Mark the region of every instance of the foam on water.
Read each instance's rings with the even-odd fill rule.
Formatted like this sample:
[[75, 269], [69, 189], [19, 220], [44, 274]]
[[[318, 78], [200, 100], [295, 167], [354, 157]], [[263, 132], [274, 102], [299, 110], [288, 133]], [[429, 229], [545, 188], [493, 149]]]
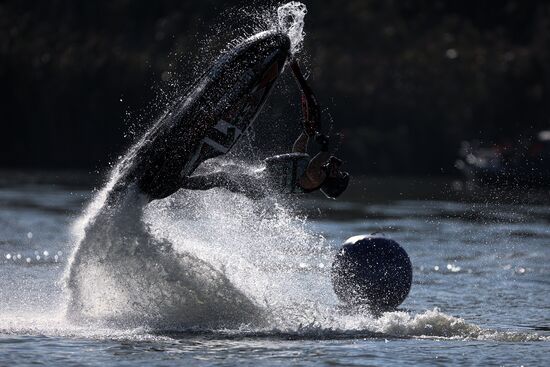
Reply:
[[343, 315], [329, 315], [328, 309], [324, 314], [325, 318], [320, 313], [316, 314], [317, 319], [308, 324], [302, 324], [292, 328], [264, 327], [254, 327], [244, 324], [236, 328], [208, 329], [191, 328], [181, 329], [158, 329], [147, 326], [135, 327], [121, 327], [114, 325], [91, 323], [72, 323], [59, 313], [46, 314], [28, 313], [3, 313], [0, 323], [0, 335], [39, 335], [53, 337], [60, 337], [138, 341], [155, 341], [159, 342], [200, 335], [216, 335], [220, 338], [246, 338], [255, 337], [259, 338], [310, 339], [340, 339], [373, 338], [407, 339], [411, 338], [426, 339], [468, 340], [510, 342], [550, 342], [550, 336], [543, 336], [536, 333], [486, 329], [466, 322], [462, 319], [444, 314], [435, 308], [415, 315], [405, 312], [390, 312], [378, 317], [372, 317], [367, 314]]

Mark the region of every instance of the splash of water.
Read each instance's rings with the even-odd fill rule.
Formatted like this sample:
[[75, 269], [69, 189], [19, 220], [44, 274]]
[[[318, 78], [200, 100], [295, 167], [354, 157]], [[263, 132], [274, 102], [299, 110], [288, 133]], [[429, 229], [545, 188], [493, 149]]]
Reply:
[[[339, 308], [331, 287], [329, 271], [334, 251], [326, 239], [311, 232], [303, 218], [294, 215], [289, 204], [280, 198], [268, 198], [262, 201], [252, 201], [240, 195], [217, 189], [204, 192], [181, 191], [168, 198], [146, 205], [146, 199], [130, 184], [121, 192], [115, 190], [137, 150], [147, 138], [147, 133], [114, 168], [106, 185], [97, 195], [74, 227], [77, 244], [67, 268], [66, 283], [69, 296], [67, 311], [68, 318], [79, 323], [90, 320], [91, 335], [112, 335], [112, 331], [103, 333], [101, 327], [114, 325], [122, 329], [148, 327], [165, 330], [205, 329], [253, 335], [262, 334], [290, 334], [307, 337], [350, 335], [386, 335], [399, 337], [420, 336], [489, 338], [490, 332], [435, 310], [413, 315], [403, 312], [392, 312], [376, 318], [367, 312], [348, 312]], [[306, 11], [304, 4], [293, 2], [280, 7], [277, 12], [277, 23], [291, 36], [293, 52], [299, 52], [303, 39], [303, 22]], [[223, 169], [232, 161], [225, 159], [205, 165], [204, 169]], [[25, 324], [18, 319], [10, 328], [20, 328]], [[48, 330], [48, 321], [38, 329]], [[253, 171], [256, 167], [242, 167]], [[60, 320], [60, 329], [65, 327]]]
[[120, 202], [102, 207], [95, 217], [88, 225], [71, 264], [68, 280], [68, 285], [71, 292], [68, 314], [72, 319], [105, 322], [134, 327], [147, 325], [164, 328], [176, 325], [180, 327], [223, 325], [227, 326], [253, 320], [257, 317], [258, 309], [245, 295], [232, 285], [222, 273], [190, 252], [174, 250], [172, 243], [152, 236], [142, 218], [146, 199], [131, 186]]
[[[239, 269], [253, 270], [254, 266], [247, 266], [242, 254], [252, 241], [240, 238], [243, 245], [235, 257], [220, 259], [221, 251], [217, 250], [217, 259], [207, 255], [205, 248], [215, 248], [216, 240], [204, 238], [204, 233], [212, 233], [213, 228], [223, 228], [224, 219], [235, 213], [221, 213], [217, 224], [211, 223], [211, 228], [192, 237], [193, 228], [205, 228], [204, 223], [193, 223], [185, 234], [174, 239], [169, 232], [155, 238], [150, 227], [160, 215], [147, 209], [149, 223], [143, 220], [147, 202], [131, 182], [124, 182], [125, 173], [133, 163], [136, 153], [155, 129], [155, 125], [143, 136], [115, 166], [107, 183], [74, 226], [77, 245], [70, 259], [65, 278], [69, 296], [67, 314], [72, 320], [105, 321], [122, 325], [140, 325], [145, 324], [163, 327], [170, 325], [190, 326], [227, 327], [241, 323], [257, 323], [265, 318], [265, 309], [258, 305], [263, 301], [254, 291], [253, 283], [246, 284], [246, 276], [235, 277]], [[305, 6], [298, 3], [290, 3], [278, 8], [278, 15], [293, 42], [294, 51], [298, 49], [303, 37], [302, 31]], [[284, 223], [280, 222], [270, 224], [290, 234], [287, 217]], [[239, 232], [251, 232], [245, 227], [257, 219], [247, 218], [247, 222], [241, 225]], [[198, 198], [186, 206], [186, 213], [193, 212], [192, 208], [197, 206]], [[214, 216], [215, 208], [202, 208], [200, 211]], [[212, 200], [219, 205], [223, 200]], [[268, 233], [269, 229], [263, 228], [262, 232]], [[157, 204], [149, 207], [160, 209]], [[205, 244], [202, 249], [197, 244]]]
[[301, 51], [305, 34], [303, 30], [304, 24], [304, 18], [308, 11], [304, 3], [293, 1], [279, 7], [277, 10], [278, 28], [289, 35], [291, 42], [291, 54], [295, 54]]
[[[164, 200], [156, 201], [144, 207], [140, 197], [131, 188], [122, 203], [102, 208], [97, 218], [89, 222], [79, 258], [77, 274], [79, 304], [74, 305], [78, 314], [88, 320], [103, 321], [98, 326], [81, 330], [82, 326], [67, 331], [63, 325], [48, 332], [64, 334], [73, 333], [97, 336], [104, 332], [110, 337], [121, 332], [112, 329], [113, 324], [123, 330], [121, 335], [148, 339], [150, 328], [182, 332], [189, 329], [214, 330], [221, 334], [253, 336], [289, 336], [303, 338], [376, 337], [408, 338], [413, 337], [514, 341], [548, 340], [535, 334], [487, 330], [435, 309], [416, 314], [400, 311], [374, 316], [362, 309], [348, 310], [340, 308], [331, 289], [329, 271], [334, 249], [326, 239], [311, 232], [303, 218], [293, 215], [289, 205], [279, 198], [257, 201], [220, 189], [203, 192], [181, 191]], [[205, 165], [204, 170], [223, 169], [235, 163], [225, 159]], [[48, 324], [35, 327], [48, 329]]]

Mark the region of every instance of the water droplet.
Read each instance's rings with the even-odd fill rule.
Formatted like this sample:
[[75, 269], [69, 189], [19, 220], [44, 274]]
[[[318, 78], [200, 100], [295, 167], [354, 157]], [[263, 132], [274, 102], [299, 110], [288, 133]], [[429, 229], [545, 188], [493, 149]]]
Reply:
[[456, 59], [458, 57], [458, 53], [456, 49], [452, 48], [451, 48], [446, 51], [446, 57], [450, 59]]
[[31, 262], [31, 258], [29, 257], [27, 257], [26, 260], [27, 263], [30, 263]]
[[7, 257], [5, 258], [9, 260], [10, 258], [11, 260], [12, 255], [8, 253], [8, 255], [7, 253], [5, 257]]
[[434, 270], [437, 271], [439, 271], [439, 266], [435, 265], [437, 266], [434, 266]]
[[447, 265], [447, 269], [452, 272], [459, 272], [461, 269], [462, 268], [458, 266], [453, 264], [448, 263]]
[[36, 255], [36, 259], [38, 262], [41, 258], [40, 255]]
[[49, 256], [49, 253], [46, 249], [44, 252], [43, 250], [43, 254], [45, 257]]
[[34, 238], [33, 237], [33, 233], [32, 232], [28, 232], [27, 234], [27, 238], [30, 239]]

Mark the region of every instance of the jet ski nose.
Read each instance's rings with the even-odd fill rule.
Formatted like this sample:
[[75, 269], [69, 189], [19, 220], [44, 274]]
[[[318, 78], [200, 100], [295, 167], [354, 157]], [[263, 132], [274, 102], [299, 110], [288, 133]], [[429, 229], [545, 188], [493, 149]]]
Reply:
[[281, 56], [287, 57], [290, 53], [291, 43], [289, 36], [283, 32], [275, 31], [263, 31], [247, 39], [242, 45], [243, 46], [242, 51], [246, 49], [255, 53], [256, 56], [263, 57], [270, 55], [275, 51]]
[[286, 51], [287, 53], [290, 51], [291, 45], [291, 41], [289, 37], [286, 33], [278, 32], [277, 32], [275, 36], [276, 37], [278, 38], [277, 43], [278, 41], [279, 47], [280, 49]]

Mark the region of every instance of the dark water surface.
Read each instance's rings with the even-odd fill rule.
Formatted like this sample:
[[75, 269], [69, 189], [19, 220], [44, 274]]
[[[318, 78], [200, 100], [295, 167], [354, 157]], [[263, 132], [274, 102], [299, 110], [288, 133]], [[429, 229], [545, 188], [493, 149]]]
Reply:
[[[169, 240], [178, 250], [190, 252], [221, 269], [229, 281], [262, 307], [266, 316], [262, 325], [251, 323], [231, 328], [177, 327], [177, 315], [172, 329], [101, 322], [76, 322], [65, 319], [66, 296], [63, 279], [75, 242], [75, 224], [93, 193], [68, 175], [59, 175], [55, 180], [42, 176], [2, 176], [0, 191], [0, 365], [130, 365], [134, 366], [215, 365], [391, 365], [408, 363], [415, 365], [546, 365], [550, 347], [550, 204], [517, 198], [514, 203], [479, 197], [473, 201], [445, 200], [446, 182], [434, 180], [372, 180], [355, 184], [346, 200], [330, 201], [318, 198], [297, 203], [254, 206], [244, 199], [225, 192], [189, 193], [181, 192], [170, 199], [151, 205], [144, 214], [150, 234]], [[400, 242], [410, 255], [414, 268], [413, 290], [399, 311], [373, 316], [362, 310], [347, 310], [340, 306], [332, 291], [329, 278], [331, 257], [344, 239], [356, 234], [382, 232]], [[88, 274], [98, 288], [106, 281], [104, 274]], [[194, 203], [195, 214], [189, 215], [189, 203]], [[315, 248], [315, 241], [327, 246]], [[131, 296], [142, 297], [137, 289]], [[219, 230], [229, 233], [222, 239]]]

